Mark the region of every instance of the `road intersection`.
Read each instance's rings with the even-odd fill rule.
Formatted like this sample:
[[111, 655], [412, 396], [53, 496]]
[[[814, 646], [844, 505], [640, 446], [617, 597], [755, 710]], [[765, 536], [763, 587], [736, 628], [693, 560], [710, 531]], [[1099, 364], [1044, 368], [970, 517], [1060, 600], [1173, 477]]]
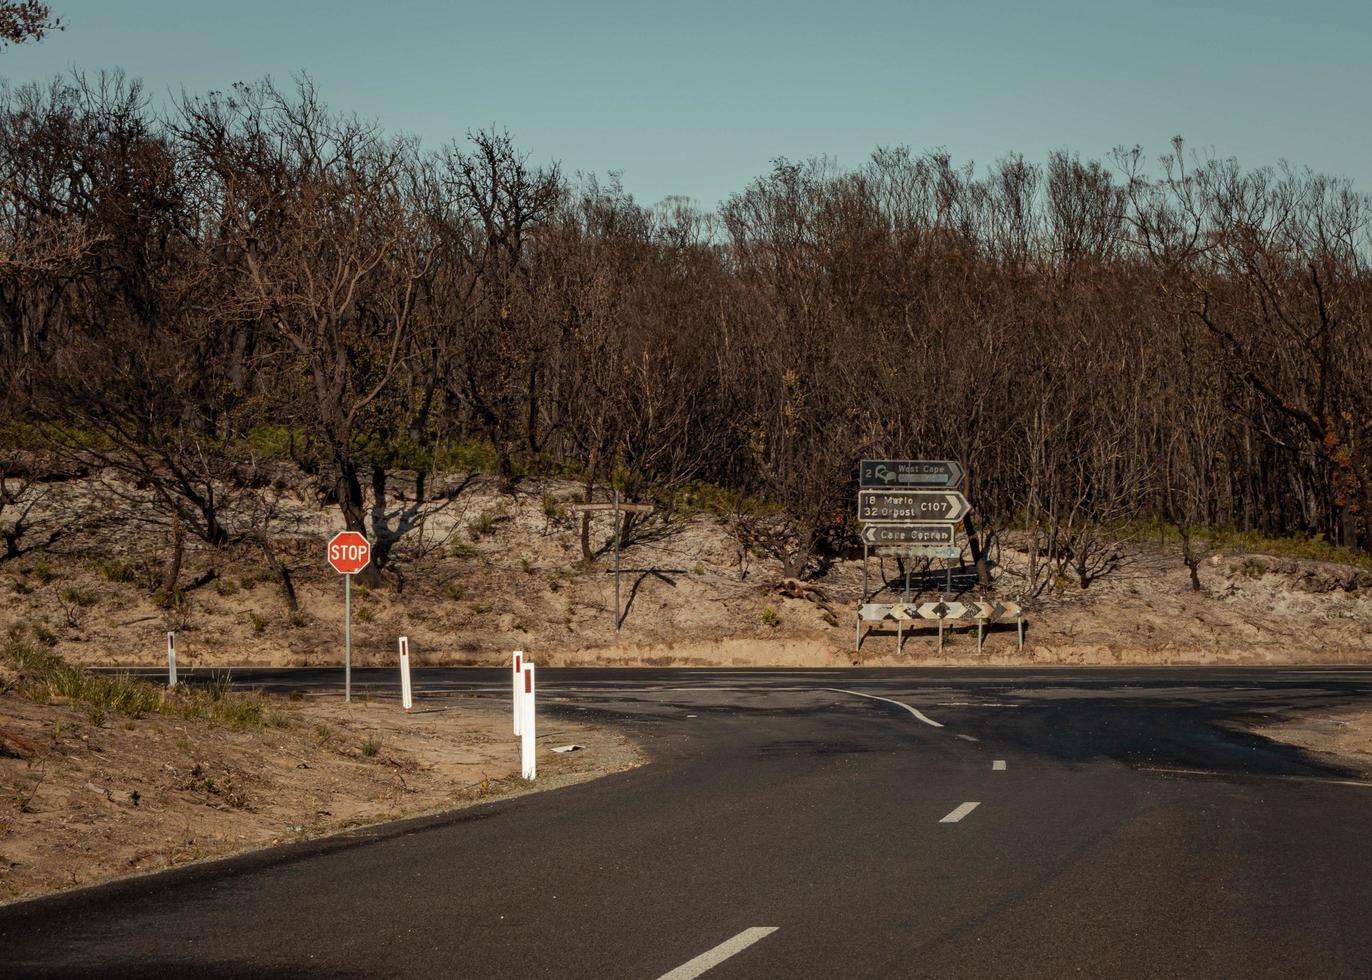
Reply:
[[[1245, 721], [1367, 701], [1372, 670], [1354, 667], [1246, 669], [650, 670], [545, 668], [540, 712], [622, 725], [642, 742], [651, 764], [581, 785], [348, 833], [0, 908], [0, 960], [7, 976], [524, 977], [758, 977], [1367, 976], [1372, 968], [1372, 843], [1367, 833], [1372, 787], [1358, 775], [1243, 731]], [[506, 671], [427, 668], [413, 672], [417, 701], [458, 711], [467, 697], [509, 697]], [[333, 696], [340, 670], [235, 670], [236, 684]], [[354, 696], [397, 697], [394, 670], [354, 669]]]

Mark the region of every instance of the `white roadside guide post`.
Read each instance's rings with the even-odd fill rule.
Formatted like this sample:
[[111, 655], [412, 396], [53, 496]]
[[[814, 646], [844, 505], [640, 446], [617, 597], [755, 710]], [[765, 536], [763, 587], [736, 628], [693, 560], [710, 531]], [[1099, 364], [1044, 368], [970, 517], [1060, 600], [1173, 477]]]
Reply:
[[175, 651], [175, 632], [170, 630], [167, 634], [168, 681], [168, 686], [174, 688], [177, 684], [176, 652]]
[[522, 720], [521, 730], [522, 746], [522, 777], [530, 782], [536, 778], [536, 759], [535, 668], [534, 664], [525, 662], [523, 675]]
[[523, 678], [523, 666], [524, 651], [517, 650], [513, 652], [512, 691], [513, 734], [518, 737], [521, 733]]
[[401, 636], [399, 640], [399, 652], [402, 698], [403, 709], [408, 712], [412, 707], [412, 692], [410, 672], [410, 666], [407, 637]]

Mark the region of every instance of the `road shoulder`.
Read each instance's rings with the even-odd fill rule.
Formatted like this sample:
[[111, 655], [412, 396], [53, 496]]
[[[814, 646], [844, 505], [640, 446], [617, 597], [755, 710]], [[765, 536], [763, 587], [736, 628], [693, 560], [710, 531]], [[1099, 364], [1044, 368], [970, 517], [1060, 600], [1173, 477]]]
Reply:
[[[644, 758], [634, 743], [612, 727], [549, 716], [539, 736], [538, 780], [532, 786], [519, 778], [519, 742], [511, 734], [509, 705], [496, 699], [464, 698], [419, 704], [409, 715], [393, 702], [266, 698], [271, 723], [241, 729], [200, 719], [160, 716], [99, 718], [86, 706], [59, 698], [41, 704], [12, 692], [0, 696], [0, 902], [10, 902], [372, 824], [433, 813], [583, 781], [640, 764]], [[553, 753], [554, 746], [579, 745], [575, 752]]]

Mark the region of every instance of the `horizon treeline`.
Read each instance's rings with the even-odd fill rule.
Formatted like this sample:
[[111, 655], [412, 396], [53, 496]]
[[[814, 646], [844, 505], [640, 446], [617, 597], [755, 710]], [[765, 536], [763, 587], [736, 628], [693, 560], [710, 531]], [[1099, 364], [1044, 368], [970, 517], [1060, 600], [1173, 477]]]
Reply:
[[782, 160], [711, 211], [676, 198], [645, 207], [610, 181], [532, 164], [505, 133], [483, 130], [434, 151], [327, 108], [308, 80], [283, 88], [266, 81], [181, 99], [155, 114], [139, 84], [115, 75], [5, 88], [0, 94], [0, 420], [11, 445], [118, 469], [148, 488], [176, 527], [214, 546], [262, 536], [268, 495], [252, 496], [266, 444], [299, 468], [350, 527], [372, 536], [383, 572], [396, 542], [462, 489], [473, 445], [510, 487], [531, 472], [574, 474], [589, 494], [609, 488], [670, 501], [704, 486], [768, 505], [747, 532], [794, 576], [814, 575], [853, 541], [857, 460], [864, 457], [959, 458], [968, 468], [967, 490], [983, 529], [1027, 528], [1035, 560], [1086, 583], [1116, 560], [1119, 528], [1153, 520], [1191, 533], [1210, 526], [1321, 538], [1372, 551], [1372, 341], [1368, 198], [1344, 181], [1294, 169], [1254, 169], [1186, 153], [1179, 140], [1160, 160], [1133, 149], [1096, 162], [1060, 152], [1037, 164], [1013, 155], [979, 171], [939, 153], [880, 147], [858, 168]]

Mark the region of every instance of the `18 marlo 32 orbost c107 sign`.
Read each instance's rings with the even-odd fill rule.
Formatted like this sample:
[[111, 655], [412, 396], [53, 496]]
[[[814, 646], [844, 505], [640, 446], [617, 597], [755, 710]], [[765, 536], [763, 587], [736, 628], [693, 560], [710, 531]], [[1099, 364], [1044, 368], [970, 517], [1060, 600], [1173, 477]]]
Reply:
[[970, 511], [970, 503], [960, 492], [942, 490], [908, 491], [862, 490], [858, 496], [858, 519], [865, 523], [958, 522]]

